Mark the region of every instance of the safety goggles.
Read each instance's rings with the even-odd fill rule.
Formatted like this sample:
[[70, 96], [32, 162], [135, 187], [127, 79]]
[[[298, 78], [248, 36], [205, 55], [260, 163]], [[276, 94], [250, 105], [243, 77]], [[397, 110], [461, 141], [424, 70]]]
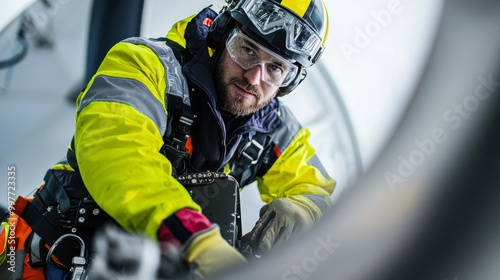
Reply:
[[257, 0], [248, 0], [242, 7], [243, 10], [256, 27], [262, 34], [266, 35], [276, 31], [276, 30], [283, 29], [287, 32], [286, 41], [286, 47], [291, 51], [308, 56], [314, 57], [321, 44], [321, 39], [312, 28], [308, 26], [305, 22], [292, 14], [284, 8], [269, 1]]
[[235, 28], [226, 41], [226, 49], [233, 60], [241, 67], [246, 70], [249, 70], [259, 65], [262, 67], [261, 78], [264, 81], [272, 85], [283, 87], [289, 85], [294, 78], [298, 71], [298, 67], [286, 59], [264, 47]]

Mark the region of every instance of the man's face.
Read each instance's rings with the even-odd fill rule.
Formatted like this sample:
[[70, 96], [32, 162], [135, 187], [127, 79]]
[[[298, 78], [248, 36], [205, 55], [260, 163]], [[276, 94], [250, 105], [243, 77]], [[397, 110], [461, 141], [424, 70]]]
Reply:
[[262, 72], [262, 66], [258, 65], [250, 69], [246, 70], [241, 67], [231, 58], [225, 48], [222, 54], [216, 65], [215, 82], [218, 98], [218, 105], [224, 108], [236, 116], [242, 116], [254, 113], [269, 103], [275, 96], [280, 87], [265, 82], [261, 80]]

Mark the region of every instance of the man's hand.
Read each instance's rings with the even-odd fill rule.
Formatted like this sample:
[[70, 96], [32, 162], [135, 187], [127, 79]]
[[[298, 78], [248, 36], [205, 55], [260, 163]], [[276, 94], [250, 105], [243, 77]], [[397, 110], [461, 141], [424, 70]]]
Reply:
[[215, 225], [208, 229], [197, 233], [188, 240], [184, 246], [184, 258], [189, 264], [191, 269], [195, 269], [203, 276], [209, 276], [228, 268], [242, 263], [246, 263], [246, 259], [234, 248], [226, 241], [221, 236], [218, 226]]
[[262, 207], [260, 211], [260, 217], [252, 231], [242, 237], [242, 244], [251, 246], [255, 253], [259, 254], [268, 251], [274, 246], [284, 243], [293, 234], [302, 232], [313, 224], [321, 215], [321, 210], [306, 198], [299, 195], [283, 198], [277, 198], [268, 204]]
[[[221, 236], [218, 225], [212, 223], [202, 214], [190, 209], [181, 209], [164, 220], [158, 231], [158, 239], [163, 247], [170, 244], [178, 247], [181, 253], [179, 256], [183, 263], [187, 265], [186, 269], [194, 273], [198, 276], [207, 277], [227, 268], [246, 262], [245, 258]], [[178, 270], [174, 268], [171, 274], [168, 270], [172, 267], [161, 265], [166, 270], [164, 275], [174, 275]]]

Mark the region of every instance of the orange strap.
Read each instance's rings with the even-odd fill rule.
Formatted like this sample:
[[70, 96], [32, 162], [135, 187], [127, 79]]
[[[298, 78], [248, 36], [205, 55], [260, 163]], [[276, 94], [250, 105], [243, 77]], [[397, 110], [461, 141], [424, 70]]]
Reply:
[[185, 151], [192, 155], [193, 151], [193, 147], [191, 141], [191, 136], [189, 136], [186, 142], [185, 149]]

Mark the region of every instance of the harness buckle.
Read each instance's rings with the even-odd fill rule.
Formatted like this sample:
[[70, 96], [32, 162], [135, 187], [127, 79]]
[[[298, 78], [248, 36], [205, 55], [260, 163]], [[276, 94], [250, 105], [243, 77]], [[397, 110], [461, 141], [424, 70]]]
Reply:
[[193, 119], [184, 116], [180, 116], [179, 122], [176, 135], [174, 135], [172, 140], [172, 144], [175, 148], [179, 150], [184, 151], [184, 147], [186, 143], [190, 129], [190, 127], [193, 123]]
[[[264, 149], [264, 147], [258, 142], [254, 139], [253, 139], [245, 145], [242, 150], [241, 155], [250, 160], [250, 164], [254, 165], [255, 164], [257, 163]], [[248, 151], [252, 151], [249, 149], [257, 149], [257, 155], [254, 157], [246, 152]]]
[[188, 126], [191, 126], [192, 122], [193, 124], [193, 119], [183, 116], [180, 117], [180, 122]]

